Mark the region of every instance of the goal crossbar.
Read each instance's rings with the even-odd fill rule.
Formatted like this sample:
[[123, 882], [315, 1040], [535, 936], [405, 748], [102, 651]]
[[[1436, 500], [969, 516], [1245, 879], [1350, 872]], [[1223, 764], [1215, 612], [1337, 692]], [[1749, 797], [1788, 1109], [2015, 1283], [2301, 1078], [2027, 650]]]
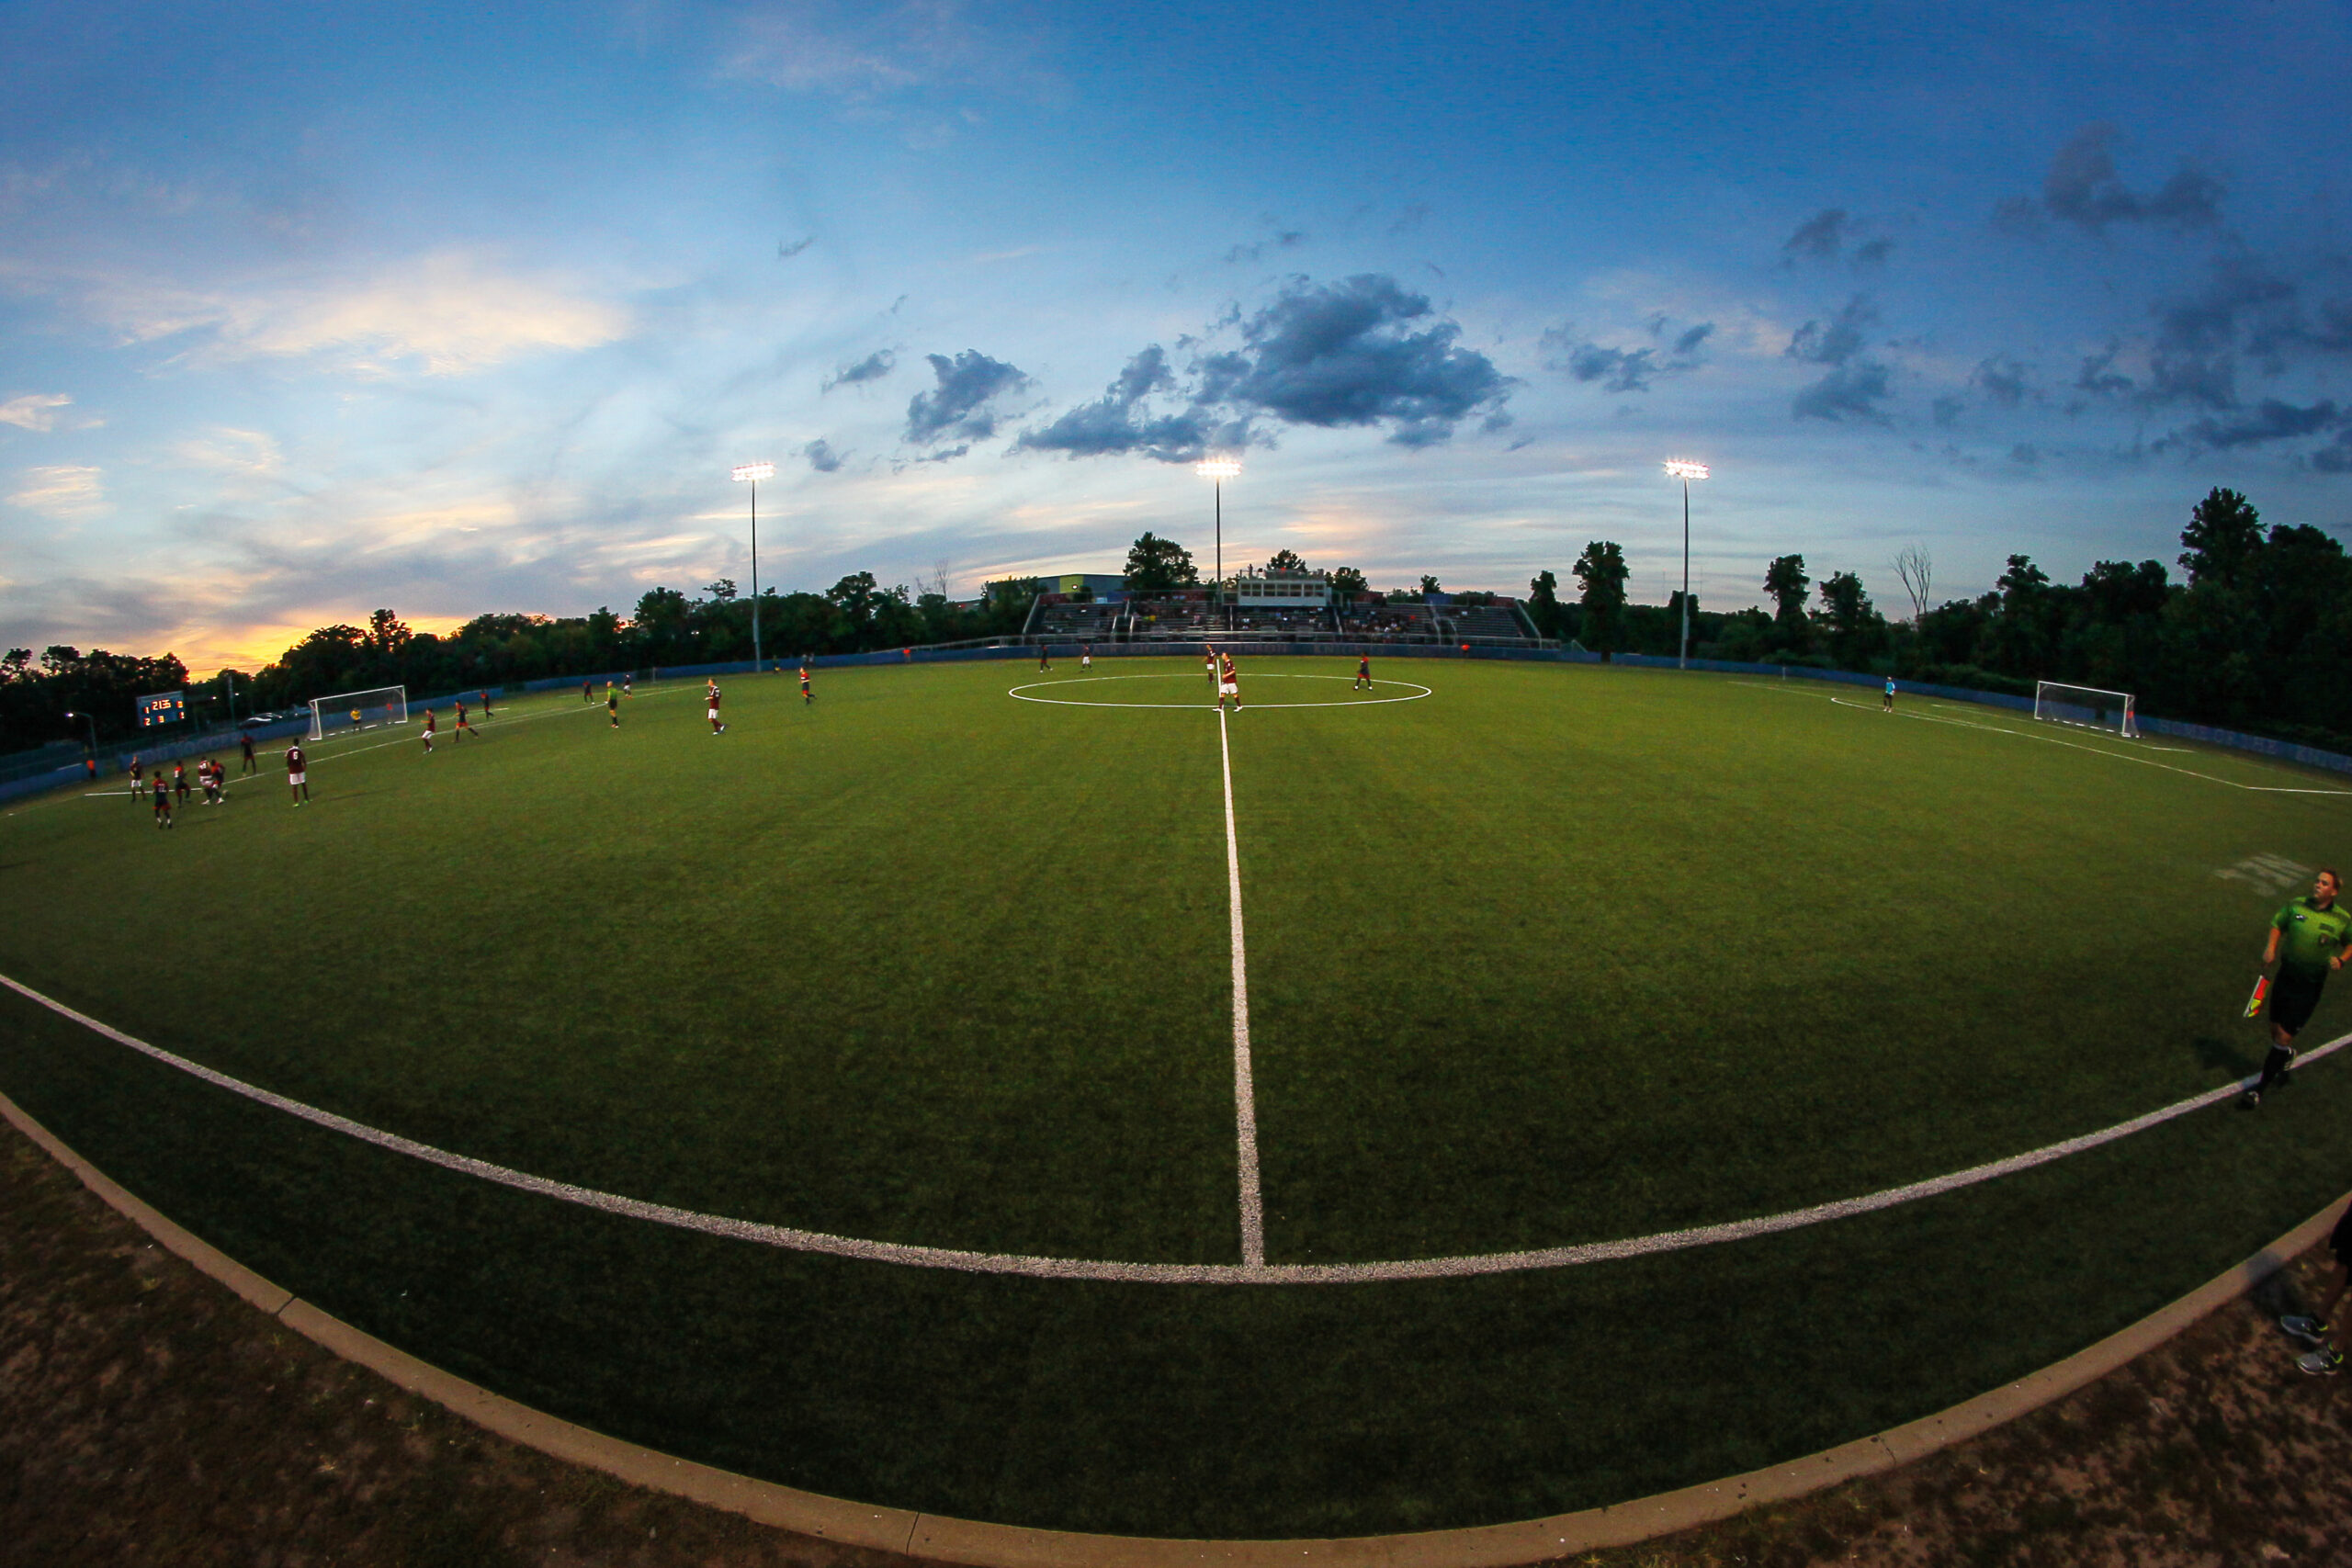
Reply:
[[389, 686], [314, 698], [309, 704], [311, 718], [308, 739], [315, 742], [334, 732], [406, 723], [408, 714], [405, 686]]
[[2137, 739], [2135, 694], [2053, 682], [2037, 682], [2034, 714], [2037, 719], [2110, 731], [2123, 738]]

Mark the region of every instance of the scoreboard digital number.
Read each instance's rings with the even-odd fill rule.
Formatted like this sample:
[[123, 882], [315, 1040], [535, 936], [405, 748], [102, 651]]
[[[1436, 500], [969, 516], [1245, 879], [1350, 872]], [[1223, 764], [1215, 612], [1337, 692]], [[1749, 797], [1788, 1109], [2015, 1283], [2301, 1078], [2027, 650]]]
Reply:
[[141, 728], [177, 722], [185, 717], [184, 691], [173, 691], [137, 697], [137, 708], [140, 725]]

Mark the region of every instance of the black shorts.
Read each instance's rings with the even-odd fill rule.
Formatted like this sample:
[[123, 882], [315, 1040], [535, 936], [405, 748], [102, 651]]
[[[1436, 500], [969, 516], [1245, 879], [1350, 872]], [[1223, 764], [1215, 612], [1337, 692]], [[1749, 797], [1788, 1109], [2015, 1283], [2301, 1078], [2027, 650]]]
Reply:
[[2269, 998], [2268, 1009], [2273, 1023], [2291, 1037], [2301, 1032], [2310, 1019], [2319, 1001], [2325, 983], [2324, 977], [2303, 976], [2283, 972], [2276, 978]]

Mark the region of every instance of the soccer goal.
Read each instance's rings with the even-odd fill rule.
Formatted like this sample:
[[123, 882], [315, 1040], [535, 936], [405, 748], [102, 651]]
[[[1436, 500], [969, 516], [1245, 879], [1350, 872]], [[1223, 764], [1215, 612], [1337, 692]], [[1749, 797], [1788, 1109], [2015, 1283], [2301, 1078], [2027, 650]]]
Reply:
[[2041, 719], [2115, 732], [2122, 738], [2138, 738], [2133, 694], [2043, 681], [2037, 683], [2034, 716]]
[[315, 741], [333, 732], [405, 723], [408, 716], [405, 686], [390, 686], [312, 699], [310, 704], [312, 720], [307, 739]]

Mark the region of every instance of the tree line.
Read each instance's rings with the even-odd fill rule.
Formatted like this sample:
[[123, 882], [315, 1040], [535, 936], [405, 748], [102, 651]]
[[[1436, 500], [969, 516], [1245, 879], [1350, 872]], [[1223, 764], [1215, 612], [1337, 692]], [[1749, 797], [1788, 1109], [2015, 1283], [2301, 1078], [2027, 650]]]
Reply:
[[[2305, 525], [2264, 525], [2245, 495], [2217, 487], [2192, 508], [2173, 571], [2159, 560], [2099, 560], [2075, 584], [2056, 582], [2026, 555], [2012, 555], [1991, 592], [1932, 604], [1932, 560], [1923, 547], [1909, 547], [1889, 564], [1909, 601], [1910, 616], [1890, 621], [1852, 570], [1814, 580], [1801, 553], [1773, 558], [1760, 582], [1766, 603], [1731, 613], [1691, 611], [1692, 657], [1847, 670], [2030, 696], [2041, 679], [2134, 693], [2142, 711], [2352, 751], [2352, 558], [2324, 530]], [[1548, 570], [1532, 581], [1528, 608], [1540, 631], [1600, 651], [1672, 656], [1679, 648], [1682, 605], [1679, 592], [1662, 607], [1629, 604], [1623, 549], [1611, 541], [1592, 541], [1575, 561], [1571, 595]]]
[[[2013, 555], [1993, 590], [1973, 598], [1932, 602], [1932, 560], [1916, 546], [1890, 563], [1909, 602], [1909, 616], [1889, 620], [1853, 570], [1814, 579], [1802, 553], [1773, 558], [1760, 581], [1765, 602], [1730, 614], [1691, 607], [1691, 653], [1697, 658], [1842, 669], [2027, 695], [2040, 678], [2135, 693], [2144, 711], [2352, 751], [2352, 684], [2343, 662], [2352, 643], [2352, 560], [2334, 538], [2311, 525], [2265, 525], [2245, 495], [2217, 488], [2191, 510], [2174, 575], [2162, 561], [2098, 561], [2077, 584], [2055, 582], [2025, 555]], [[229, 671], [192, 686], [183, 662], [51, 646], [38, 658], [19, 648], [0, 658], [0, 752], [87, 738], [88, 726], [65, 713], [93, 714], [102, 745], [134, 735], [133, 698], [143, 693], [187, 688], [191, 719], [226, 723], [231, 713], [294, 708], [315, 695], [398, 683], [419, 694], [609, 671], [748, 660], [752, 651], [752, 602], [723, 578], [694, 596], [662, 586], [648, 591], [627, 618], [606, 607], [580, 617], [484, 614], [447, 636], [414, 632], [387, 608], [362, 626], [322, 626], [259, 671]], [[1040, 585], [1034, 578], [990, 582], [980, 601], [957, 604], [943, 592], [881, 587], [870, 572], [853, 573], [822, 592], [762, 593], [759, 603], [763, 649], [773, 658], [867, 650], [1011, 634], [1022, 628]], [[1680, 645], [1681, 594], [1658, 606], [1631, 604], [1622, 547], [1596, 539], [1574, 561], [1568, 592], [1552, 570], [1532, 579], [1526, 606], [1539, 631], [1599, 651], [1673, 655]], [[1203, 586], [1190, 551], [1148, 532], [1131, 546], [1122, 582], [1136, 593], [1176, 592]], [[1368, 592], [1364, 574], [1345, 566], [1330, 573], [1337, 594]], [[1444, 592], [1433, 576], [1385, 596], [1416, 600]], [[1300, 557], [1283, 550], [1267, 567], [1304, 570]]]

